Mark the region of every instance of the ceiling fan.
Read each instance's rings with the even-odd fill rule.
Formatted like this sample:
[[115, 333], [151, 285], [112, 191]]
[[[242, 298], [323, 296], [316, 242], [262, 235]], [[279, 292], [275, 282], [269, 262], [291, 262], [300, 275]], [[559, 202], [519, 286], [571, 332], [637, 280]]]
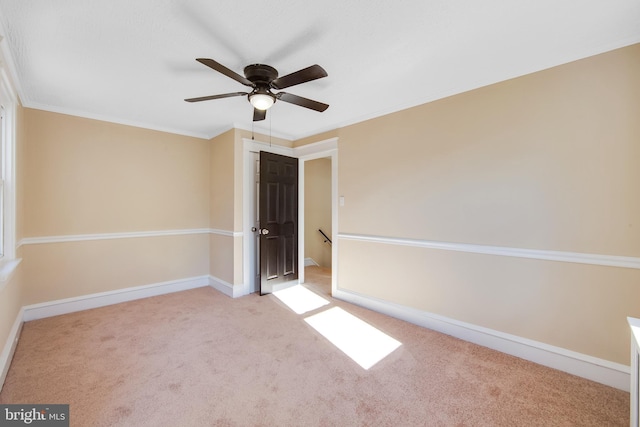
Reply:
[[244, 69], [244, 77], [215, 61], [207, 58], [196, 58], [197, 61], [235, 80], [244, 85], [252, 88], [251, 92], [237, 92], [184, 99], [188, 102], [195, 102], [246, 95], [254, 108], [253, 122], [266, 119], [266, 110], [279, 100], [321, 112], [325, 111], [330, 105], [284, 92], [272, 93], [272, 89], [279, 90], [310, 81], [325, 77], [328, 75], [322, 67], [316, 64], [284, 76], [280, 78], [276, 69], [268, 65], [260, 64], [247, 65]]

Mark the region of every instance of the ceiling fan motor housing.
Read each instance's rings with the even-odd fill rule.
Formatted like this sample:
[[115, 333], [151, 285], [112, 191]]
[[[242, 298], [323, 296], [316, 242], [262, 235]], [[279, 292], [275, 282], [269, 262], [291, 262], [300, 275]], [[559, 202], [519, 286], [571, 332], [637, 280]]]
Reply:
[[256, 85], [259, 86], [266, 85], [264, 86], [270, 87], [270, 83], [274, 80], [278, 78], [278, 73], [276, 69], [268, 65], [260, 64], [253, 64], [244, 68], [245, 77]]

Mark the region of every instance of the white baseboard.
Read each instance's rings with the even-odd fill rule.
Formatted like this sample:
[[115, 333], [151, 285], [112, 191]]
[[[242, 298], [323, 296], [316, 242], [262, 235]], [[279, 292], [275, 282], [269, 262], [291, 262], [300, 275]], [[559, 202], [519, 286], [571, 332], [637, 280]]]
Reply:
[[319, 266], [319, 265], [316, 261], [309, 257], [304, 259], [304, 265], [305, 267], [312, 266]]
[[[612, 362], [520, 337], [485, 328], [426, 312], [373, 298], [349, 291], [338, 289], [333, 293], [333, 297], [365, 307], [414, 324], [421, 326], [559, 370], [626, 391], [630, 389], [630, 370], [628, 366]], [[21, 307], [0, 357], [0, 389], [3, 384], [15, 350], [23, 322], [154, 296], [206, 286], [210, 286], [234, 299], [242, 295], [243, 286], [235, 286], [211, 275], [191, 278], [123, 289]]]
[[244, 285], [237, 285], [235, 286], [221, 279], [211, 275], [208, 275], [208, 284], [215, 289], [224, 294], [232, 298], [236, 298], [244, 295]]
[[22, 328], [23, 322], [24, 308], [21, 308], [18, 313], [6, 341], [2, 352], [0, 355], [0, 391], [1, 391], [15, 351]]
[[201, 287], [209, 285], [208, 276], [196, 277], [141, 286], [128, 288], [65, 299], [36, 304], [23, 307], [24, 311], [23, 321], [28, 321], [85, 310], [119, 303]]
[[508, 354], [597, 382], [628, 392], [630, 388], [630, 370], [629, 366], [616, 363], [531, 340], [448, 318], [427, 312], [366, 296], [347, 290], [337, 289], [332, 296], [345, 301], [421, 326]]

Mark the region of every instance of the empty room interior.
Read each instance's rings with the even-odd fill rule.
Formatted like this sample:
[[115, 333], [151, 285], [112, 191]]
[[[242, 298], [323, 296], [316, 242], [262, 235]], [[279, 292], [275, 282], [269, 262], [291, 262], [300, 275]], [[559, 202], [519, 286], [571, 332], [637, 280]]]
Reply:
[[0, 316], [0, 405], [68, 405], [70, 425], [627, 425], [637, 419], [637, 356], [631, 325], [640, 315], [640, 4], [636, 0], [535, 2], [526, 5], [497, 0], [480, 5], [433, 1], [350, 3], [164, 1], [23, 2], [0, 0], [1, 205]]

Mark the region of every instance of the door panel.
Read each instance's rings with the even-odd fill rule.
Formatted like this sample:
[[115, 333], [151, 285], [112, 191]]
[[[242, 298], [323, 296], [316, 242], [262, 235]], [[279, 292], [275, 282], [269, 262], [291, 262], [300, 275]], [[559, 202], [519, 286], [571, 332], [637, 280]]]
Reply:
[[298, 280], [298, 159], [266, 152], [260, 152], [260, 233], [260, 286], [261, 294], [271, 293], [276, 285]]

